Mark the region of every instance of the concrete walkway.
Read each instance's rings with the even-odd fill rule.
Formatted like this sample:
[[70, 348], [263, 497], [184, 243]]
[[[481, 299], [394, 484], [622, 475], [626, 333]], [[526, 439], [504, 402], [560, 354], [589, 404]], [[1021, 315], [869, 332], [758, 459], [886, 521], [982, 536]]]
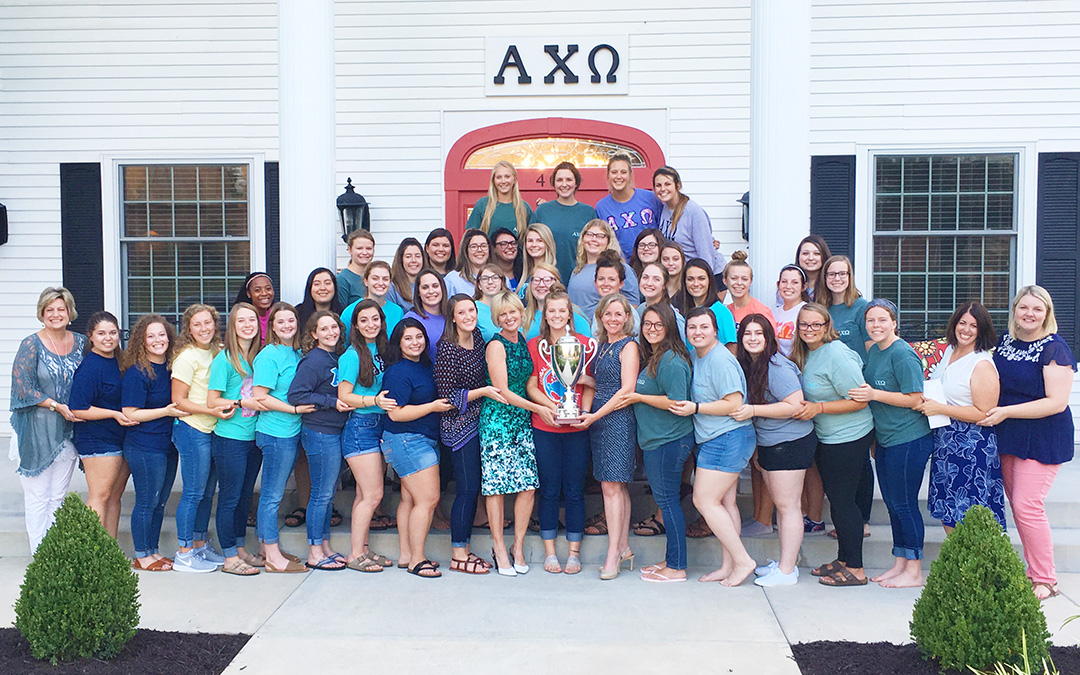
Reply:
[[[919, 589], [887, 590], [873, 584], [860, 588], [833, 589], [820, 586], [804, 568], [798, 586], [765, 590], [748, 583], [733, 589], [694, 581], [708, 569], [691, 567], [688, 583], [659, 585], [641, 582], [637, 571], [603, 583], [590, 566], [578, 576], [549, 575], [535, 564], [527, 575], [511, 578], [444, 573], [440, 580], [421, 579], [393, 567], [373, 576], [352, 572], [316, 572], [295, 576], [262, 574], [246, 580], [222, 574], [141, 573], [142, 627], [159, 630], [252, 633], [253, 637], [226, 673], [289, 673], [373, 669], [398, 673], [473, 672], [548, 673], [568, 667], [577, 672], [684, 672], [798, 674], [789, 645], [818, 639], [909, 642], [908, 623]], [[1061, 628], [1066, 617], [1080, 613], [1080, 574], [1061, 574], [1058, 582], [1064, 594], [1042, 604], [1056, 644], [1080, 645], [1080, 622]], [[14, 605], [28, 557], [0, 557], [0, 624], [11, 625]]]

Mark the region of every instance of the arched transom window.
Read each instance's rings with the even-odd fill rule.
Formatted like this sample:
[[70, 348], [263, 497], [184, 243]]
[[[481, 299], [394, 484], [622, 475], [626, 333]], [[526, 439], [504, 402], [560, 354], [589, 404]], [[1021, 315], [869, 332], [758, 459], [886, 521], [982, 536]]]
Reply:
[[473, 152], [466, 161], [465, 169], [490, 169], [500, 161], [506, 161], [519, 169], [549, 169], [561, 162], [568, 161], [580, 168], [605, 168], [611, 157], [617, 154], [624, 154], [630, 157], [632, 168], [644, 168], [647, 164], [639, 150], [612, 142], [582, 138], [546, 137], [525, 139], [503, 142], [481, 148]]

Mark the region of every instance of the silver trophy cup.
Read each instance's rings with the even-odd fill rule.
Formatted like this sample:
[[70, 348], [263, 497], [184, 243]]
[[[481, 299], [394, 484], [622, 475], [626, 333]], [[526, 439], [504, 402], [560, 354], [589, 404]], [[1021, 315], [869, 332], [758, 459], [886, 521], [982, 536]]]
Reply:
[[581, 411], [574, 400], [574, 389], [577, 383], [596, 350], [596, 340], [588, 338], [588, 348], [576, 338], [568, 334], [560, 338], [552, 345], [542, 338], [538, 346], [541, 356], [565, 391], [561, 400], [556, 400], [557, 406], [555, 417], [557, 424], [573, 424], [582, 420]]

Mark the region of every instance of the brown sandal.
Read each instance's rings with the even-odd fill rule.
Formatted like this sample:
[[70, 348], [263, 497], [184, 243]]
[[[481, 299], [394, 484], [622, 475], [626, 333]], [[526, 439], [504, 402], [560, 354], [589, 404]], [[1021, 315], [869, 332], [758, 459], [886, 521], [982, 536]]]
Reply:
[[173, 561], [167, 558], [163, 558], [154, 561], [146, 566], [142, 566], [136, 558], [132, 562], [132, 568], [141, 571], [149, 571], [153, 572], [162, 571], [168, 571], [172, 570]]
[[490, 570], [486, 562], [477, 556], [470, 556], [467, 560], [451, 559], [450, 570], [467, 574], [482, 575], [488, 574]]
[[711, 529], [704, 518], [700, 518], [688, 527], [687, 526], [686, 535], [689, 538], [706, 538], [713, 535]]
[[[1056, 584], [1044, 582], [1033, 582], [1033, 591], [1041, 586], [1047, 589], [1049, 593], [1045, 598], [1039, 598], [1040, 601], [1049, 599], [1061, 595], [1061, 593]], [[1038, 599], [1038, 595], [1036, 592], [1036, 596]]]
[[818, 582], [823, 585], [836, 587], [859, 586], [865, 586], [868, 582], [867, 578], [860, 579], [853, 574], [848, 568], [842, 566], [831, 575], [821, 577]]
[[845, 566], [838, 559], [828, 563], [824, 564], [810, 571], [812, 575], [818, 577], [825, 577], [830, 576]]
[[589, 535], [604, 535], [608, 534], [608, 527], [606, 521], [606, 515], [602, 512], [587, 519], [585, 523], [584, 534]]

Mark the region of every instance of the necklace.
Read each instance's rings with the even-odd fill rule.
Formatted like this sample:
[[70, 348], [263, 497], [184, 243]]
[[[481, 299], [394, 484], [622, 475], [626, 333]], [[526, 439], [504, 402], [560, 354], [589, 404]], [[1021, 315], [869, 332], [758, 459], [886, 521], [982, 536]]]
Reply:
[[57, 356], [64, 356], [60, 352], [52, 338], [48, 337], [48, 332], [46, 329], [43, 336], [49, 341], [47, 345], [53, 353]]

